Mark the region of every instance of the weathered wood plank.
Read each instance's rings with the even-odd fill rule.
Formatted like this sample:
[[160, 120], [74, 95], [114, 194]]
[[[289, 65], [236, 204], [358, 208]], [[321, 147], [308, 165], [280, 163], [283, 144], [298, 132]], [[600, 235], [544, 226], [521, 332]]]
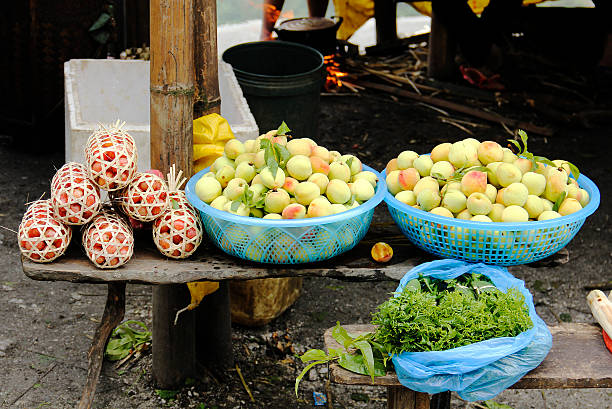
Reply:
[[[227, 255], [206, 239], [193, 256], [185, 260], [174, 260], [163, 257], [157, 250], [148, 238], [136, 239], [137, 248], [131, 261], [122, 267], [111, 270], [101, 270], [94, 267], [76, 246], [70, 249], [67, 254], [52, 263], [42, 264], [22, 259], [24, 273], [31, 278], [37, 280], [101, 283], [112, 281], [124, 281], [132, 283], [153, 284], [172, 284], [203, 280], [218, 281], [231, 279], [241, 280], [276, 277], [301, 276], [331, 277], [340, 279], [368, 281], [383, 280], [398, 280], [409, 270], [420, 263], [433, 260], [434, 256], [424, 252], [410, 243], [392, 223], [382, 223], [378, 225], [373, 224], [364, 239], [352, 250], [326, 261], [297, 265], [278, 266], [251, 262]], [[370, 250], [373, 244], [382, 239], [394, 248], [394, 255], [391, 261], [385, 264], [376, 263], [371, 259]]]
[[[602, 339], [601, 330], [598, 326], [587, 324], [572, 323], [550, 327], [553, 338], [553, 347], [544, 361], [510, 388], [517, 389], [547, 389], [570, 388], [612, 388], [612, 355], [606, 349]], [[370, 377], [350, 372], [333, 363], [330, 367], [330, 377], [333, 382], [341, 384], [362, 385], [372, 385]], [[395, 373], [391, 372], [384, 376], [375, 378], [374, 385], [394, 387], [401, 385], [398, 381]], [[375, 327], [371, 325], [344, 325], [350, 334], [357, 334], [369, 331], [374, 331]], [[340, 348], [339, 344], [332, 338], [332, 328], [324, 333], [325, 348]]]

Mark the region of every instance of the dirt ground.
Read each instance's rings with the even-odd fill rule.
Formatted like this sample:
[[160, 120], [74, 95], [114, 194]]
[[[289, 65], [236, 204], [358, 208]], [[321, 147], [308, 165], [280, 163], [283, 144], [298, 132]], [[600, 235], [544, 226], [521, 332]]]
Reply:
[[[313, 392], [326, 393], [334, 408], [386, 408], [386, 391], [382, 388], [326, 385], [326, 368], [311, 371], [301, 384], [299, 399], [293, 393], [294, 380], [303, 367], [292, 355], [275, 347], [275, 336], [291, 340], [297, 352], [322, 347], [322, 332], [336, 323], [367, 323], [374, 308], [386, 299], [398, 284], [392, 281], [359, 283], [307, 277], [304, 281], [302, 297], [281, 316], [267, 325], [257, 328], [234, 326], [233, 346], [236, 362], [253, 394], [253, 402], [248, 396], [235, 369], [214, 375], [207, 373], [180, 388], [173, 399], [162, 399], [152, 380], [150, 354], [146, 355], [133, 366], [119, 371], [106, 361], [93, 405], [97, 408], [309, 408], [313, 406]], [[594, 322], [585, 300], [587, 285], [612, 281], [612, 226], [610, 222], [612, 188], [609, 139], [612, 129], [609, 116], [591, 116], [588, 126], [565, 108], [563, 102], [583, 104], [591, 110], [612, 111], [612, 70], [600, 67], [578, 70], [559, 68], [537, 73], [516, 64], [506, 77], [510, 85], [505, 95], [514, 102], [500, 102], [487, 107], [504, 115], [555, 128], [555, 135], [546, 137], [531, 133], [529, 140], [531, 151], [553, 159], [562, 158], [573, 162], [598, 185], [601, 195], [601, 205], [567, 247], [571, 256], [568, 263], [551, 267], [516, 266], [509, 269], [515, 276], [524, 280], [534, 296], [537, 312], [549, 325], [563, 321]], [[104, 286], [32, 281], [23, 275], [14, 233], [0, 228], [0, 369], [0, 404], [5, 408], [72, 408], [79, 399], [87, 368], [86, 352], [103, 309], [106, 292]], [[370, 92], [363, 92], [354, 96], [323, 96], [321, 102], [319, 143], [331, 149], [358, 154], [365, 163], [379, 170], [402, 150], [429, 151], [438, 143], [458, 140], [472, 136], [480, 140], [495, 140], [505, 145], [509, 135], [501, 126], [447, 111], [450, 117], [478, 124], [466, 126], [474, 135], [440, 120], [442, 113], [425, 105]], [[28, 138], [22, 135], [0, 139], [0, 225], [16, 231], [27, 202], [49, 191], [50, 178], [63, 163], [63, 151], [38, 153], [13, 145], [14, 138]], [[612, 389], [584, 390], [505, 391], [495, 399], [517, 408], [612, 408]], [[128, 285], [126, 319], [141, 320], [151, 326], [151, 288], [141, 285]], [[390, 220], [385, 205], [376, 209], [376, 220]], [[465, 105], [487, 108], [482, 101], [463, 99]], [[556, 107], [561, 116], [537, 107], [543, 101], [549, 101], [538, 107]], [[453, 395], [453, 408], [469, 407]], [[542, 86], [543, 78], [561, 87]], [[59, 132], [55, 138], [63, 144], [63, 136]]]

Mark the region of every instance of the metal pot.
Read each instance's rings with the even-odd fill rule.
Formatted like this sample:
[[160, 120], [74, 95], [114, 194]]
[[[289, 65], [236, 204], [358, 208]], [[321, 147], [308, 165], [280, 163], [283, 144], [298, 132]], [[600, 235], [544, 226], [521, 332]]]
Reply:
[[334, 16], [330, 18], [318, 17], [311, 17], [297, 18], [286, 20], [273, 29], [278, 36], [279, 40], [299, 43], [313, 48], [321, 52], [324, 56], [335, 54], [336, 50], [336, 33], [344, 18], [338, 16]]

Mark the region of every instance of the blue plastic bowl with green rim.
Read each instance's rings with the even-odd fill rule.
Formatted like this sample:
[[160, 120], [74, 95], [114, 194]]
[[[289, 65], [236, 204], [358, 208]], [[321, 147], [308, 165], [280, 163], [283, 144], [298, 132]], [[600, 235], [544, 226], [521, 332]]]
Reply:
[[377, 171], [363, 164], [363, 169], [375, 173], [378, 178], [375, 194], [372, 198], [355, 208], [334, 215], [313, 218], [278, 220], [240, 216], [216, 209], [199, 199], [195, 192], [195, 185], [200, 178], [209, 171], [208, 167], [191, 177], [186, 186], [185, 193], [190, 203], [199, 211], [206, 232], [215, 245], [228, 254], [252, 261], [271, 264], [299, 264], [326, 260], [351, 249], [364, 237], [369, 228], [375, 208], [383, 199], [387, 190], [385, 180]]
[[[580, 175], [578, 179], [579, 186], [587, 191], [590, 197], [589, 203], [581, 210], [572, 214], [554, 219], [542, 221], [533, 221], [522, 223], [480, 222], [451, 218], [430, 213], [402, 203], [387, 191], [384, 200], [393, 219], [403, 233], [413, 244], [430, 253], [443, 257], [473, 262], [482, 262], [487, 264], [508, 266], [529, 263], [545, 258], [555, 253], [567, 245], [579, 230], [588, 216], [595, 212], [600, 202], [600, 194], [596, 185], [584, 175]], [[382, 171], [380, 176], [386, 178], [386, 172]]]

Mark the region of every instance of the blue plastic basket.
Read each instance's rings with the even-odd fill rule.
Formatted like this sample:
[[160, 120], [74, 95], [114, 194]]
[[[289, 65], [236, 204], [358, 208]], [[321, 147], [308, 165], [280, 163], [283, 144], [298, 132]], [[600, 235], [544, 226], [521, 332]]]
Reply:
[[[426, 251], [439, 256], [468, 261], [507, 266], [529, 263], [548, 257], [566, 246], [579, 230], [586, 218], [598, 208], [600, 201], [599, 191], [595, 184], [584, 175], [580, 175], [577, 183], [589, 193], [590, 201], [586, 207], [575, 213], [555, 219], [522, 223], [478, 222], [440, 216], [414, 208], [399, 201], [387, 190], [384, 199], [394, 221], [411, 242]], [[380, 175], [386, 177], [384, 170]]]
[[283, 220], [270, 220], [236, 215], [213, 208], [198, 198], [195, 192], [195, 184], [209, 169], [205, 169], [194, 175], [188, 182], [185, 190], [188, 200], [200, 213], [206, 232], [215, 245], [228, 254], [252, 261], [273, 264], [298, 264], [326, 260], [353, 248], [365, 235], [369, 228], [375, 207], [382, 201], [387, 190], [385, 180], [376, 170], [364, 165], [362, 169], [374, 172], [379, 177], [375, 195], [362, 205], [338, 214], [323, 217]]

